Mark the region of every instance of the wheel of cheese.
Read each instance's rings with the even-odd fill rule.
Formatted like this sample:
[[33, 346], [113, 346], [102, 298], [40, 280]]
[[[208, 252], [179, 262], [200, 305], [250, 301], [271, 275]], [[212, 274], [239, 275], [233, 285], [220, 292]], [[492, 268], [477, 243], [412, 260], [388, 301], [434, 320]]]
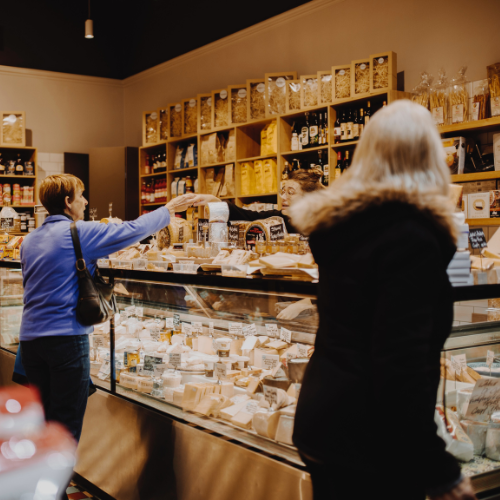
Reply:
[[175, 243], [183, 243], [188, 242], [193, 237], [191, 224], [183, 219], [175, 217], [177, 218], [172, 219], [170, 225], [160, 230], [157, 234], [158, 249], [161, 251], [162, 249], [171, 247]]
[[271, 229], [272, 227], [280, 229], [285, 236], [287, 233], [283, 218], [276, 216], [269, 218], [255, 221], [249, 224], [245, 232], [245, 248], [248, 250], [254, 251], [257, 240], [260, 236], [266, 241], [271, 240]]

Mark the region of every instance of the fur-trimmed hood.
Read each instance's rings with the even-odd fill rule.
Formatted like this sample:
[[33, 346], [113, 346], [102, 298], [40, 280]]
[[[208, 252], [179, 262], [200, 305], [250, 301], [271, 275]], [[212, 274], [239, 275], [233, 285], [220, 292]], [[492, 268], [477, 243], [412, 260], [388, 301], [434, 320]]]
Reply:
[[404, 190], [385, 186], [374, 186], [369, 192], [352, 190], [346, 193], [332, 185], [327, 189], [310, 193], [291, 207], [290, 212], [293, 223], [301, 233], [308, 235], [314, 231], [329, 228], [371, 207], [378, 207], [388, 203], [401, 203], [413, 206], [449, 236], [453, 242], [457, 241], [458, 229], [452, 215], [453, 211], [452, 203], [447, 197], [434, 193], [409, 192]]

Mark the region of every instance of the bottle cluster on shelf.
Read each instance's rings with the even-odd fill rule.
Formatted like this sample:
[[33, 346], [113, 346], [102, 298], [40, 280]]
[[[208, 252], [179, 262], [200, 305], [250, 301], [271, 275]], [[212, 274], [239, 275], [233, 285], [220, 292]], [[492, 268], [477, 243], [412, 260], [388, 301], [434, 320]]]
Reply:
[[8, 206], [13, 205], [17, 206], [22, 205], [34, 205], [34, 186], [22, 186], [18, 183], [12, 185], [7, 183], [5, 184], [0, 184], [0, 201], [2, 206]]
[[344, 171], [350, 167], [352, 160], [352, 152], [348, 150], [343, 153], [340, 151], [337, 152], [337, 161], [335, 169], [335, 178], [338, 178]]
[[328, 114], [325, 110], [324, 112], [316, 113], [305, 112], [303, 120], [295, 120], [292, 126], [291, 150], [296, 151], [320, 146], [328, 144]]
[[[338, 144], [342, 142], [355, 141], [359, 139], [370, 119], [372, 110], [370, 101], [367, 101], [366, 108], [362, 107], [358, 109], [349, 108], [337, 111], [337, 117], [334, 126], [334, 143]], [[384, 100], [384, 106], [387, 104]]]
[[323, 174], [321, 181], [323, 185], [328, 186], [329, 182], [329, 172], [328, 155], [328, 151], [319, 150], [317, 153], [318, 158], [315, 162], [302, 159], [301, 160], [294, 158], [291, 165], [286, 160], [282, 175], [282, 181], [288, 179], [291, 173], [300, 169], [307, 170], [316, 168], [321, 170]]
[[159, 179], [158, 180], [142, 181], [141, 198], [141, 204], [159, 203], [167, 201], [167, 179]]
[[189, 193], [198, 193], [198, 179], [190, 176], [184, 177], [175, 177], [171, 184], [171, 199]]
[[164, 172], [166, 172], [167, 168], [167, 163], [166, 152], [163, 153], [153, 154], [151, 156], [147, 155], [146, 156], [143, 172], [144, 175], [149, 175]]
[[15, 159], [4, 159], [0, 152], [0, 175], [9, 175], [30, 176], [34, 176], [34, 166], [32, 161], [28, 161], [24, 162], [21, 157], [21, 153], [17, 154]]

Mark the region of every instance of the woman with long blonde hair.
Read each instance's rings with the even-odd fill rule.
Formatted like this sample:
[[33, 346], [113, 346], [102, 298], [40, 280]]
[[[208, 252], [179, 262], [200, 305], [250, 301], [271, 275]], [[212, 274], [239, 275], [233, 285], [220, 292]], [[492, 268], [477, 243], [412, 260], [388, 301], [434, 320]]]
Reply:
[[450, 180], [439, 135], [429, 111], [407, 100], [395, 102], [376, 113], [365, 130], [349, 170], [326, 190], [306, 196], [291, 207], [292, 222], [302, 233], [310, 235], [310, 245], [319, 269], [318, 305], [320, 320], [315, 351], [308, 365], [298, 403], [295, 423], [294, 440], [311, 474], [315, 499], [368, 499], [376, 496], [388, 500], [424, 500], [426, 492], [433, 500], [475, 499], [469, 481], [463, 478], [456, 460], [445, 449], [445, 443], [437, 436], [434, 411], [440, 374], [440, 352], [451, 329], [454, 307], [446, 269], [455, 251], [456, 230], [448, 195]]

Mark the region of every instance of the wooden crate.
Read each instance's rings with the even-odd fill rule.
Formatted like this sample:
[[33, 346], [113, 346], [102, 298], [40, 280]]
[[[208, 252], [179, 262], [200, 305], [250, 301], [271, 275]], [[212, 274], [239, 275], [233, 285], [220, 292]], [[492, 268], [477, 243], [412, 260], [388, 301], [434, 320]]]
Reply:
[[295, 80], [288, 80], [286, 83], [286, 113], [296, 112], [301, 110], [301, 93], [300, 91], [301, 87], [300, 78]]
[[286, 113], [286, 80], [293, 80], [297, 79], [297, 72], [289, 71], [291, 72], [267, 73], [265, 75], [265, 91], [266, 113], [266, 118], [268, 118]]
[[247, 82], [247, 121], [250, 122], [265, 119], [266, 115], [265, 108], [265, 79], [249, 79]]
[[229, 127], [229, 104], [228, 93], [227, 89], [218, 90], [212, 91], [212, 130], [218, 130]]
[[342, 100], [351, 98], [351, 64], [345, 65], [333, 66], [331, 71], [332, 75], [332, 102], [336, 102]]
[[182, 136], [191, 136], [197, 133], [198, 121], [197, 112], [198, 114], [197, 100], [195, 97], [190, 99], [185, 99], [181, 101], [182, 109]]
[[318, 105], [327, 104], [332, 103], [332, 87], [333, 83], [332, 70], [328, 71], [320, 71], [317, 73], [318, 83]]
[[182, 103], [174, 103], [168, 105], [169, 127], [169, 137], [170, 139], [182, 136]]
[[198, 110], [198, 133], [209, 132], [212, 128], [212, 93], [207, 93], [205, 94], [198, 94], [197, 98]]
[[[142, 125], [142, 142], [143, 146], [147, 146], [157, 144], [159, 141], [158, 116], [157, 110], [149, 111], [143, 112]], [[2, 145], [4, 145], [3, 140], [3, 126], [2, 129]], [[4, 115], [2, 112], [2, 118]]]
[[397, 89], [397, 54], [391, 51], [372, 55], [370, 57], [370, 92], [374, 92], [386, 90], [393, 90]]
[[158, 131], [159, 141], [164, 141], [168, 140], [169, 130], [169, 125], [168, 108], [164, 107], [157, 110], [158, 116]]
[[[353, 60], [351, 63], [351, 97], [364, 97], [370, 95], [370, 90], [371, 62], [370, 57], [358, 60]], [[356, 70], [358, 70], [358, 75], [356, 75]]]
[[248, 121], [248, 101], [247, 84], [241, 84], [239, 85], [232, 85], [228, 87], [229, 109], [229, 120], [231, 125], [245, 123]]
[[300, 83], [301, 109], [306, 109], [318, 106], [319, 91], [318, 82], [318, 77], [316, 73], [312, 75], [300, 75]]

